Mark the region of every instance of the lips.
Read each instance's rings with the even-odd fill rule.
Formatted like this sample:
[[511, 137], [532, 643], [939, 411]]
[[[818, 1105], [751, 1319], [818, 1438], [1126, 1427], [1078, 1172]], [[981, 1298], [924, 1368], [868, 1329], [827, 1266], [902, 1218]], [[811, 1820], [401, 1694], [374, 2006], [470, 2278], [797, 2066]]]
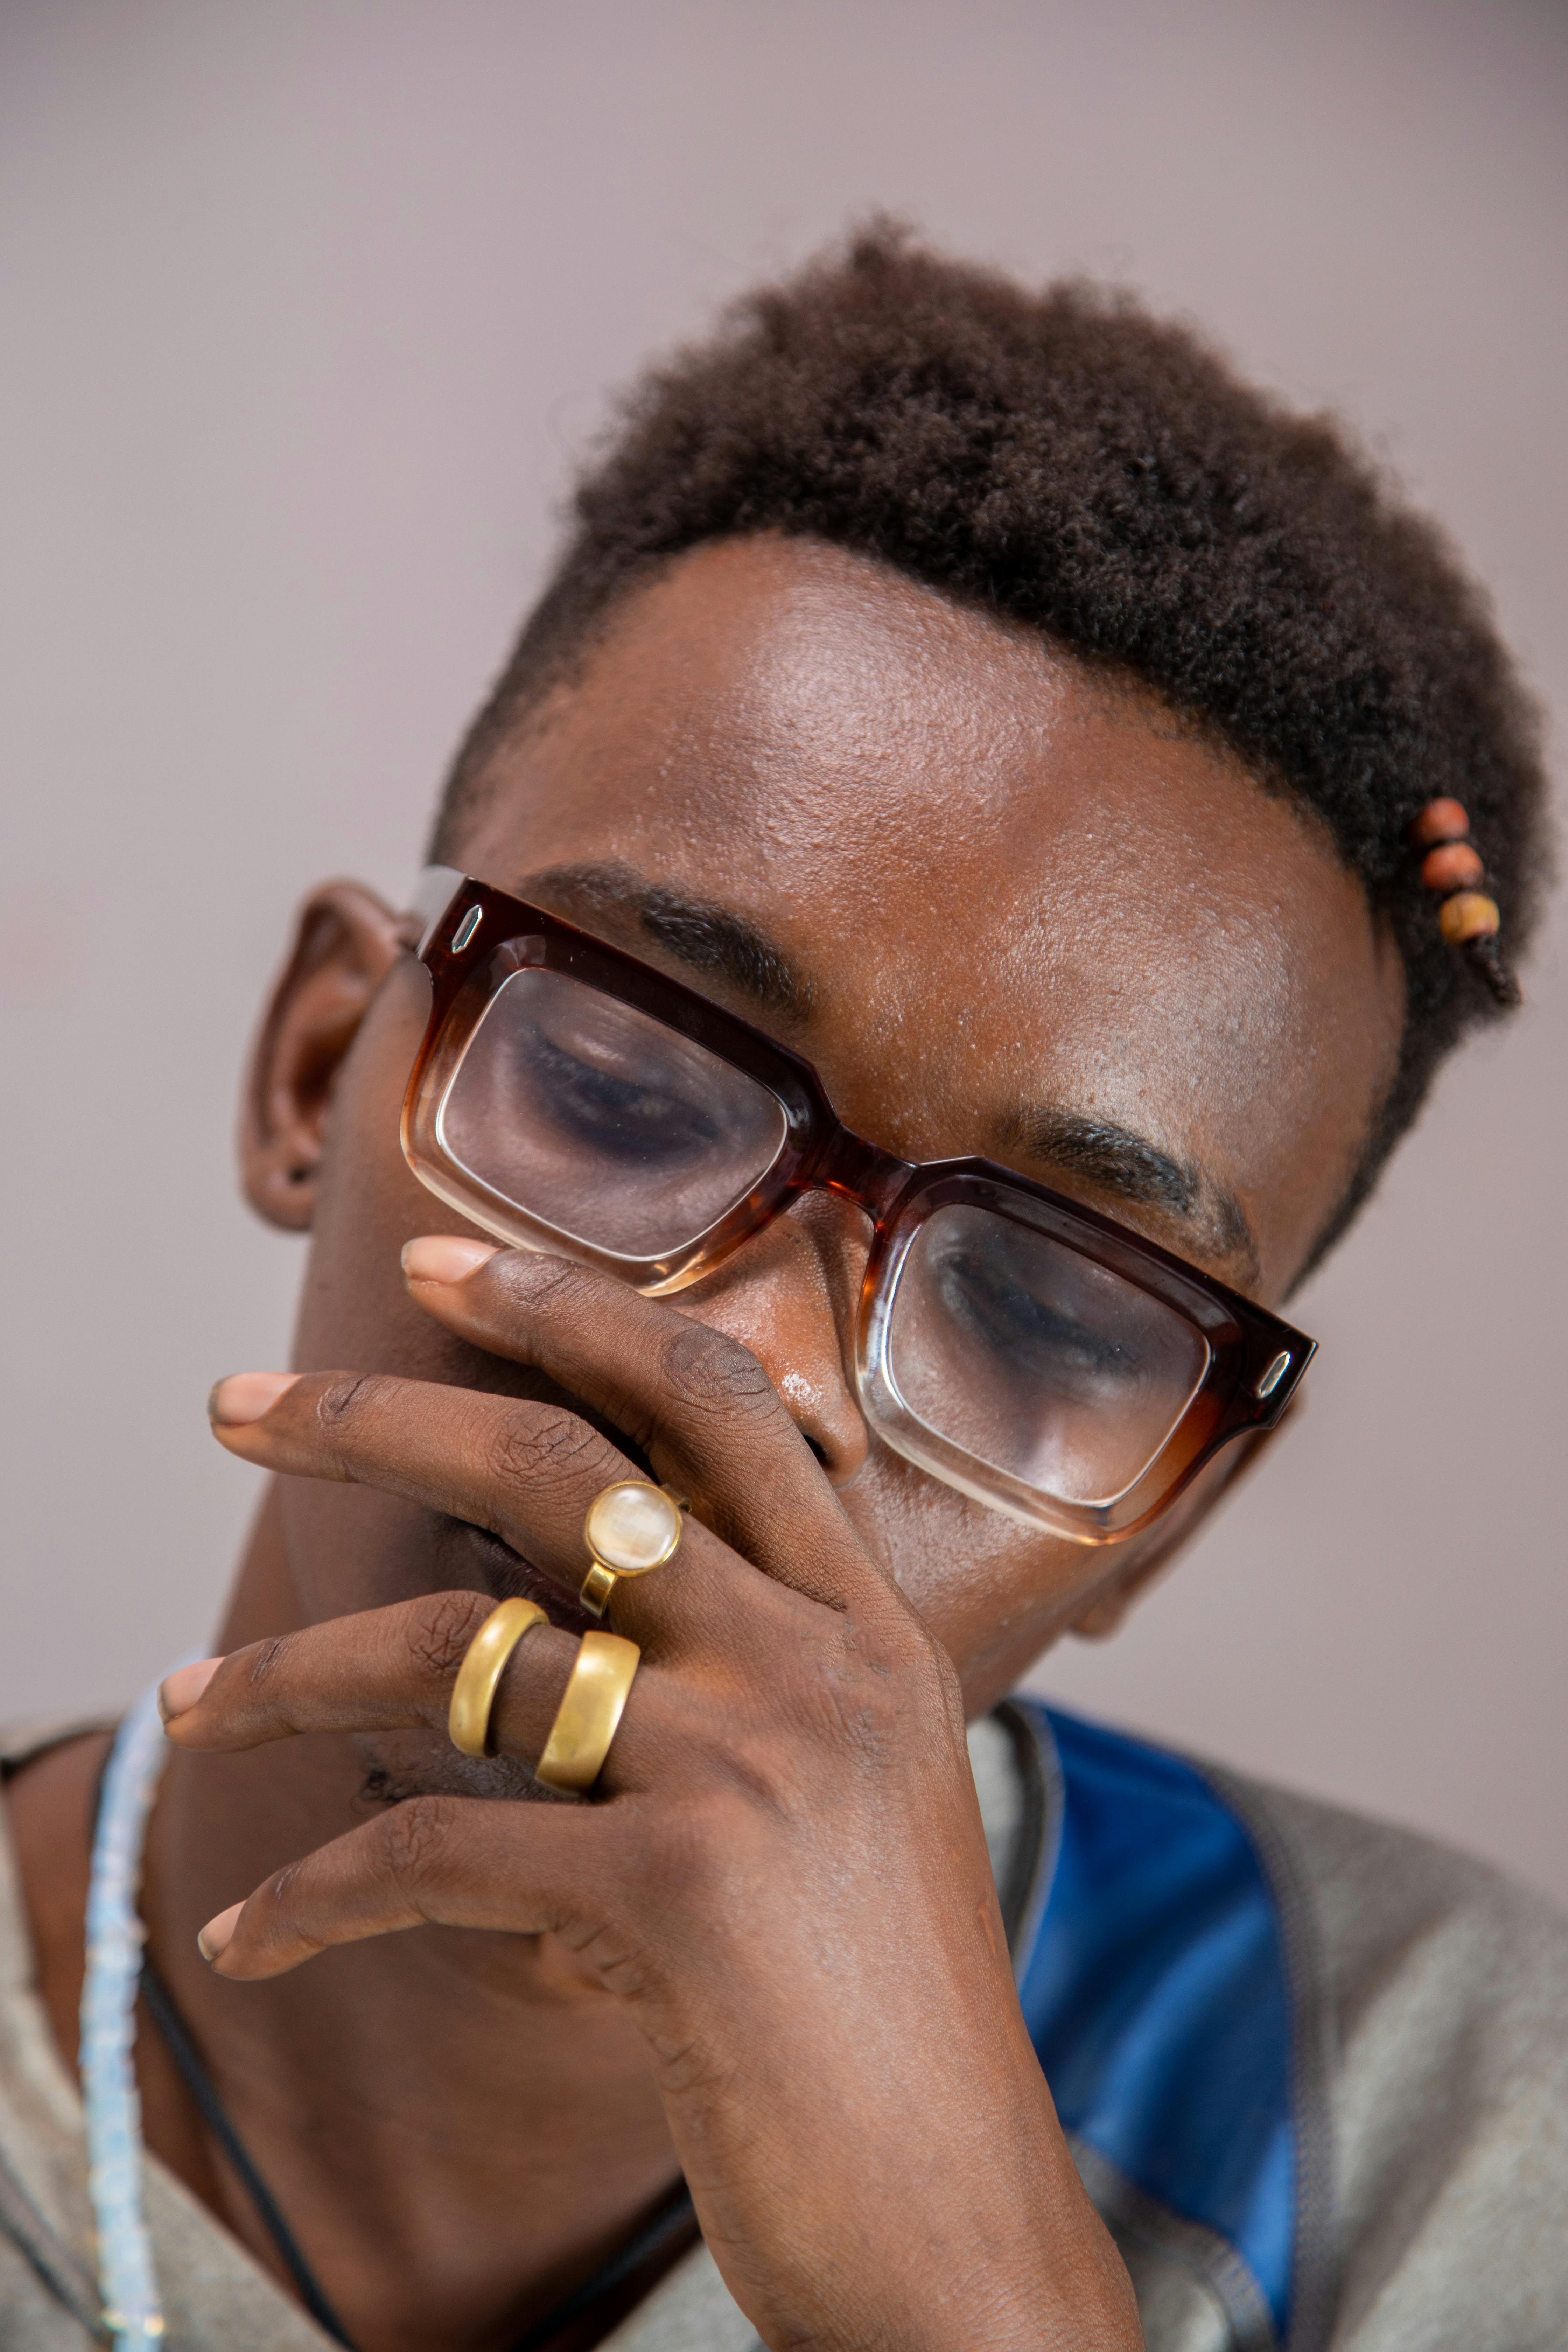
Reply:
[[[446, 1587], [489, 1591], [497, 1601], [519, 1596], [542, 1606], [556, 1627], [579, 1635], [604, 1625], [582, 1608], [574, 1591], [558, 1583], [494, 1534], [452, 1516], [441, 1519], [437, 1549]], [[605, 1414], [534, 1367], [519, 1367], [463, 1342], [456, 1352], [448, 1377], [452, 1384], [489, 1394], [557, 1406], [589, 1424], [626, 1461], [632, 1471], [658, 1486], [660, 1480], [643, 1447]], [[584, 1545], [582, 1574], [591, 1563]]]
[[442, 1534], [451, 1542], [450, 1561], [457, 1572], [452, 1582], [489, 1593], [498, 1601], [515, 1597], [527, 1599], [544, 1608], [552, 1622], [560, 1629], [581, 1635], [601, 1623], [586, 1612], [574, 1595], [494, 1534], [454, 1517], [447, 1521]]

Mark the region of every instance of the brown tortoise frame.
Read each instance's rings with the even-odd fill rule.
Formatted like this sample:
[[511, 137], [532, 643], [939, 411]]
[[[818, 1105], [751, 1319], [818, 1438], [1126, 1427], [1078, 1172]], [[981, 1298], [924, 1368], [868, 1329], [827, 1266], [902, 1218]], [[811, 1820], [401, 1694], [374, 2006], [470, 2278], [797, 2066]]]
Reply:
[[[1295, 1392], [1316, 1344], [1280, 1318], [1119, 1223], [981, 1157], [910, 1164], [845, 1128], [810, 1063], [689, 987], [554, 915], [448, 868], [432, 867], [422, 881], [417, 952], [434, 984], [429, 1021], [406, 1087], [402, 1141], [412, 1170], [437, 1196], [500, 1240], [604, 1267], [647, 1296], [672, 1293], [699, 1280], [804, 1192], [821, 1188], [857, 1205], [873, 1227], [858, 1316], [856, 1367], [861, 1402], [873, 1426], [895, 1449], [942, 1480], [1030, 1525], [1089, 1544], [1121, 1540], [1152, 1523], [1229, 1440], [1275, 1427]], [[565, 1234], [485, 1183], [443, 1141], [441, 1110], [481, 1018], [511, 975], [532, 968], [566, 975], [665, 1025], [767, 1089], [783, 1113], [784, 1142], [752, 1188], [688, 1244], [655, 1258], [628, 1258]], [[1199, 1333], [1208, 1350], [1202, 1375], [1159, 1451], [1128, 1488], [1107, 1503], [1068, 1502], [975, 1457], [909, 1411], [888, 1365], [888, 1322], [901, 1265], [924, 1220], [951, 1202], [968, 1203], [1052, 1239], [1163, 1303]]]

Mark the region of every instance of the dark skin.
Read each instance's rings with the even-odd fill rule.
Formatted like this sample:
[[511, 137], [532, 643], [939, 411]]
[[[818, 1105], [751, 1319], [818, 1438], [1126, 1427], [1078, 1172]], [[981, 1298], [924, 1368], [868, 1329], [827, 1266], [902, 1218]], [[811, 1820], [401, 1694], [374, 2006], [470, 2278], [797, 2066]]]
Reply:
[[[215, 1396], [218, 1441], [282, 1475], [269, 1491], [221, 1638], [226, 1664], [171, 1678], [173, 1759], [153, 1821], [145, 1906], [155, 1952], [355, 2342], [373, 2348], [501, 2347], [613, 2250], [684, 2173], [729, 2287], [772, 2347], [1131, 2347], [1141, 2340], [1125, 2274], [1079, 2186], [1017, 2009], [962, 1734], [1067, 1629], [1102, 1633], [1214, 1505], [1232, 1462], [1211, 1467], [1162, 1523], [1100, 1549], [1037, 1535], [937, 1484], [868, 1438], [845, 1363], [866, 1229], [844, 1203], [812, 1195], [692, 1289], [658, 1301], [560, 1260], [500, 1250], [434, 1204], [400, 1157], [396, 1115], [428, 1000], [393, 911], [341, 885], [313, 898], [260, 1041], [244, 1136], [247, 1188], [265, 1214], [313, 1231], [292, 1376], [240, 1375]], [[836, 549], [761, 540], [700, 549], [632, 597], [497, 761], [461, 847], [464, 865], [675, 971], [811, 1056], [847, 1123], [908, 1160], [985, 1152], [1132, 1225], [1269, 1304], [1281, 1302], [1342, 1192], [1394, 1060], [1403, 1007], [1397, 959], [1319, 829], [1147, 694]], [[595, 1801], [520, 1803], [575, 1654], [584, 1508], [610, 1477], [651, 1471], [694, 1502], [678, 1559], [616, 1597], [614, 1622], [645, 1656]], [[101, 1746], [78, 1741], [23, 1773], [11, 1794], [45, 1993], [63, 2046], [73, 2048], [90, 1790]], [[455, 1664], [497, 1597], [546, 1598], [553, 1619], [516, 1651], [496, 1702], [497, 1762], [466, 1765], [443, 1729]], [[271, 2256], [149, 2034], [141, 2041], [149, 2142], [265, 2261]], [[607, 2307], [561, 2347], [595, 2343], [618, 2314]]]

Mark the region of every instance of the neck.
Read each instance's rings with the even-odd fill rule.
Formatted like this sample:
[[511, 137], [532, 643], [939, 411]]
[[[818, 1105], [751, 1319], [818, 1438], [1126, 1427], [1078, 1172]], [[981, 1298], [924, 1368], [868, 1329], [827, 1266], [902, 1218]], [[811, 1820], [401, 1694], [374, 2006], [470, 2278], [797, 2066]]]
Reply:
[[[313, 1737], [230, 1757], [174, 1757], [152, 1822], [144, 1905], [153, 1954], [207, 2059], [231, 2116], [357, 2344], [475, 2347], [503, 2341], [591, 2273], [673, 2185], [678, 2168], [640, 2038], [605, 1992], [556, 1942], [429, 1927], [339, 1948], [268, 1983], [229, 1984], [209, 1973], [195, 1950], [197, 1927], [280, 1866], [351, 1830], [366, 1816], [363, 1760], [348, 1739]], [[225, 1649], [289, 1630], [299, 1620], [274, 1504], [258, 1522], [222, 1642]], [[270, 2253], [237, 2190], [231, 2205], [193, 2165], [190, 2120], [170, 2099], [148, 2100], [147, 2138], [258, 2252]], [[384, 2259], [389, 2242], [399, 2249], [394, 2275]]]

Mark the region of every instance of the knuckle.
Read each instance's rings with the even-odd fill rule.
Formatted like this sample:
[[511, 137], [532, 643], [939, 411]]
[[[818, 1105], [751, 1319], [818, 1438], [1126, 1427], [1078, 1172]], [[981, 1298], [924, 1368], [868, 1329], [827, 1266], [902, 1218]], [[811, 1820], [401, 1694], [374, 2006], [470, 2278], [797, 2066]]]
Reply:
[[808, 1678], [807, 1703], [809, 1717], [835, 1746], [847, 1748], [866, 1759], [882, 1759], [897, 1737], [901, 1711], [895, 1704], [886, 1683], [871, 1675], [833, 1668]]
[[314, 1409], [317, 1420], [329, 1431], [340, 1430], [352, 1423], [374, 1401], [385, 1383], [376, 1376], [359, 1374], [331, 1375], [317, 1393]]
[[966, 1713], [962, 1682], [956, 1668], [947, 1652], [932, 1638], [928, 1644], [930, 1653], [925, 1670], [929, 1680], [932, 1706], [943, 1707], [960, 1733], [963, 1730]]
[[722, 2053], [719, 2046], [691, 2033], [655, 2032], [649, 2034], [649, 2046], [658, 2081], [665, 2095], [684, 2099], [698, 2095], [712, 2096], [725, 2092], [733, 2081], [736, 2070], [733, 2059]]
[[699, 1410], [770, 1411], [777, 1406], [776, 1393], [761, 1362], [742, 1342], [704, 1324], [688, 1320], [664, 1342], [661, 1369], [667, 1389], [679, 1402]]
[[[762, 1733], [734, 1740], [726, 1750], [715, 1752], [711, 1758], [712, 1778], [728, 1798], [739, 1797], [745, 1816], [759, 1811], [774, 1822], [793, 1822], [810, 1811], [813, 1759], [810, 1741], [788, 1744]], [[690, 1873], [700, 1857], [694, 1848], [682, 1856], [685, 1868]], [[732, 1830], [726, 1842], [731, 1852], [740, 1851], [737, 1839]]]
[[552, 1408], [535, 1408], [505, 1414], [490, 1432], [486, 1450], [488, 1470], [492, 1477], [507, 1486], [529, 1486], [582, 1470], [586, 1463], [609, 1454], [604, 1440], [585, 1423], [574, 1414]]
[[243, 1680], [235, 1686], [228, 1710], [229, 1727], [241, 1731], [296, 1729], [307, 1675], [299, 1671], [299, 1643], [297, 1634], [285, 1633], [266, 1638], [254, 1645], [246, 1662]]
[[247, 1674], [249, 1693], [254, 1696], [264, 1697], [270, 1696], [270, 1689], [283, 1675], [295, 1645], [294, 1636], [285, 1633], [266, 1638], [256, 1643], [249, 1654]]
[[302, 1885], [302, 1864], [296, 1860], [275, 1873], [266, 1890], [268, 1906], [278, 1920], [294, 1927], [298, 1898]]
[[560, 1298], [572, 1299], [580, 1295], [584, 1282], [584, 1271], [567, 1259], [548, 1253], [518, 1248], [502, 1254], [483, 1270], [500, 1283], [510, 1302], [528, 1307], [549, 1306]]
[[[239, 1925], [264, 1944], [282, 1943], [314, 1953], [326, 1948], [322, 1937], [313, 1930], [310, 1918], [310, 1884], [305, 1864], [296, 1860], [276, 1873], [262, 1891], [262, 1901], [249, 1903]], [[254, 1911], [254, 1920], [246, 1916]]]
[[480, 1593], [459, 1590], [433, 1594], [416, 1603], [407, 1635], [409, 1652], [415, 1664], [433, 1677], [443, 1681], [456, 1671], [478, 1631], [495, 1605]]
[[[810, 1789], [820, 1769], [820, 1745], [803, 1712], [798, 1679], [783, 1661], [767, 1694], [730, 1689], [706, 1705], [684, 1708], [679, 1726], [670, 1727], [668, 1764], [681, 1790], [680, 1804], [660, 1818], [653, 1832], [659, 1869], [689, 1884], [741, 1857], [761, 1818], [776, 1822], [793, 1819], [810, 1803]], [[668, 1853], [660, 1842], [668, 1835], [674, 1842]]]
[[965, 1717], [962, 1682], [949, 1654], [933, 1634], [917, 1622], [905, 1633], [901, 1633], [882, 1654], [888, 1661], [882, 1670], [889, 1677], [889, 1687], [898, 1693], [906, 1712], [912, 1707], [924, 1718], [945, 1714], [962, 1729]]
[[435, 1865], [448, 1843], [455, 1817], [451, 1801], [437, 1795], [418, 1795], [400, 1801], [376, 1824], [374, 1833], [378, 1864], [400, 1893], [418, 1908], [419, 1891], [428, 1884]]
[[630, 1866], [644, 1898], [690, 1916], [714, 1919], [723, 1913], [726, 1889], [744, 1850], [745, 1832], [731, 1791], [714, 1786], [700, 1795], [689, 1794], [682, 1802], [664, 1810], [656, 1826], [646, 1834]]
[[883, 1632], [846, 1614], [827, 1640], [814, 1643], [800, 1654], [794, 1696], [805, 1722], [830, 1745], [870, 1763], [884, 1764], [898, 1748], [910, 1725], [928, 1718], [933, 1709], [945, 1713], [948, 1700], [942, 1681], [938, 1646], [928, 1638], [887, 1640]]

